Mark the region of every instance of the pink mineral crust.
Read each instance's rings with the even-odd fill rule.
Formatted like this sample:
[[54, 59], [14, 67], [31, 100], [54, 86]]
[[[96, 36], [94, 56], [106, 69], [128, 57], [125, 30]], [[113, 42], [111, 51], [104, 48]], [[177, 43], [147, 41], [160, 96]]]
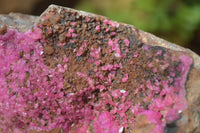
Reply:
[[95, 133], [118, 133], [120, 128], [119, 127], [118, 123], [115, 121], [115, 117], [111, 114], [108, 112], [104, 112], [102, 113], [98, 116], [97, 120], [96, 120], [93, 122]]
[[187, 107], [185, 85], [189, 71], [193, 63], [192, 58], [182, 52], [174, 52], [162, 47], [154, 47], [133, 39], [135, 34], [128, 28], [107, 19], [97, 20], [88, 16], [86, 17], [80, 17], [77, 13], [60, 11], [52, 10], [54, 11], [43, 15], [45, 19], [31, 30], [24, 33], [19, 32], [13, 29], [8, 29], [4, 35], [0, 35], [0, 132], [11, 132], [20, 133], [35, 130], [39, 131], [44, 130], [49, 131], [56, 128], [62, 129], [65, 132], [80, 133], [111, 133], [134, 132], [136, 117], [140, 115], [146, 116], [148, 123], [154, 125], [151, 133], [163, 133], [167, 122], [171, 122], [180, 118], [181, 114]]
[[149, 123], [150, 124], [154, 124], [155, 126], [155, 127], [151, 133], [162, 133], [163, 131], [163, 129], [165, 125], [161, 120], [162, 115], [158, 112], [150, 110], [146, 111], [142, 111], [139, 115], [145, 115], [146, 116]]

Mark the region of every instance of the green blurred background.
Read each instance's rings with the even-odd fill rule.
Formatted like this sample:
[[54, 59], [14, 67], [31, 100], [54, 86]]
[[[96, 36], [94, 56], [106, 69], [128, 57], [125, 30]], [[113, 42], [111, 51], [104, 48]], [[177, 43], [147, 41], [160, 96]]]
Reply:
[[0, 0], [0, 13], [18, 12], [36, 15], [40, 15], [50, 4], [55, 4], [59, 5], [73, 8], [90, 12], [102, 15], [110, 18], [117, 21], [134, 25], [138, 28], [156, 35], [167, 40], [180, 45], [191, 49], [200, 55], [200, 0]]

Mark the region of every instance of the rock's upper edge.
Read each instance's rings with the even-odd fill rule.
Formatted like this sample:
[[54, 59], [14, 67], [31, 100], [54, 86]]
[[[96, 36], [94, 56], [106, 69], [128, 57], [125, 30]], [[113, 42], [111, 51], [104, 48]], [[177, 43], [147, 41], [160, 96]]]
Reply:
[[[200, 56], [198, 55], [194, 52], [189, 49], [185, 48], [173, 43], [167, 41], [156, 36], [152, 34], [138, 29], [134, 26], [129, 24], [122, 23], [120, 22], [114, 21], [115, 23], [119, 23], [123, 25], [131, 27], [135, 32], [141, 40], [142, 41], [147, 44], [154, 46], [160, 46], [176, 51], [182, 51], [187, 53], [193, 58], [194, 62], [194, 67], [199, 69], [198, 70], [200, 71]], [[66, 7], [59, 6], [54, 4], [50, 5], [40, 16], [41, 17], [47, 12], [50, 10], [54, 9], [52, 8], [61, 9], [65, 9], [69, 11], [76, 12], [77, 12], [81, 15], [86, 16], [97, 17], [95, 18], [99, 17], [107, 19], [110, 19], [104, 16], [98, 15], [91, 13], [83, 11], [70, 8]]]
[[[7, 15], [3, 14], [0, 14], [0, 28], [1, 26], [1, 25], [5, 24], [10, 28], [16, 29], [21, 32], [25, 32], [25, 31], [30, 29], [36, 24], [37, 24], [45, 13], [54, 8], [62, 9], [66, 9], [73, 12], [78, 12], [79, 14], [84, 16], [99, 17], [107, 19], [109, 18], [103, 16], [83, 11], [70, 8], [66, 7], [64, 7], [52, 4], [39, 16], [36, 16], [18, 13], [11, 13]], [[119, 23], [123, 25], [131, 27], [135, 32], [138, 36], [143, 42], [153, 46], [160, 46], [176, 51], [181, 51], [186, 52], [191, 56], [193, 57], [194, 63], [194, 67], [199, 69], [198, 70], [200, 71], [200, 56], [198, 55], [194, 52], [189, 49], [179, 46], [173, 43], [169, 42], [154, 35], [150, 33], [145, 32], [141, 30], [138, 30], [135, 26], [127, 24], [114, 21], [114, 22]]]

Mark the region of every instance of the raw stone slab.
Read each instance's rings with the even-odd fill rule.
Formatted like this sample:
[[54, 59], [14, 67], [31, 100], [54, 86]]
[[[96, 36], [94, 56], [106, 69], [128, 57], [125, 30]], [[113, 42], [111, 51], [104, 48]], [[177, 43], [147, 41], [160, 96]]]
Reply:
[[[81, 97], [80, 105], [87, 104], [95, 108], [94, 103], [102, 102], [100, 99], [105, 98], [103, 102], [108, 101], [105, 106], [102, 104], [100, 109], [95, 109], [98, 113], [95, 114], [98, 118], [90, 118], [93, 124], [84, 125], [78, 124], [71, 127], [70, 131], [74, 131], [80, 129], [79, 132], [87, 130], [93, 132], [106, 132], [102, 129], [108, 124], [104, 125], [96, 119], [104, 118], [102, 119], [110, 119], [115, 121], [113, 125], [107, 129], [108, 133], [117, 129], [127, 133], [131, 132], [136, 133], [161, 132], [170, 133], [200, 133], [200, 57], [190, 50], [176, 45], [159, 38], [149, 33], [142, 31], [131, 25], [112, 21], [105, 17], [89, 13], [55, 5], [51, 5], [40, 17], [18, 14], [0, 15], [0, 31], [1, 35], [8, 34], [5, 32], [11, 32], [7, 29], [16, 29], [20, 32], [25, 32], [29, 29], [34, 30], [34, 26], [38, 27], [42, 32], [42, 38], [38, 39], [42, 45], [44, 52], [41, 57], [48, 69], [55, 69], [61, 72], [64, 76], [62, 92], [74, 94], [81, 92], [77, 96]], [[8, 131], [13, 132], [25, 130], [35, 133], [39, 130], [43, 130], [42, 126], [37, 126], [36, 130], [31, 130], [25, 125], [26, 129], [16, 127]], [[62, 60], [65, 54], [69, 59], [66, 70], [63, 69], [64, 64]], [[159, 97], [163, 92], [166, 86], [171, 92], [162, 95], [162, 100], [160, 101]], [[68, 129], [57, 128], [51, 131], [53, 133], [58, 133]], [[98, 72], [99, 70], [107, 80], [93, 75]], [[78, 103], [73, 103], [75, 108], [79, 111]], [[103, 97], [99, 94], [104, 94], [112, 98], [111, 99]], [[172, 102], [164, 101], [168, 95]], [[110, 74], [111, 83], [103, 83], [107, 81]], [[93, 93], [96, 98], [89, 98], [84, 95], [92, 96]], [[89, 87], [85, 91], [83, 96], [82, 91], [85, 87]], [[166, 81], [168, 85], [164, 86], [162, 80]], [[132, 122], [122, 123], [128, 119]], [[97, 88], [98, 85], [102, 85], [103, 88]], [[112, 73], [116, 76], [112, 80]], [[157, 120], [156, 115], [161, 115]], [[178, 106], [182, 110], [176, 110]], [[139, 102], [142, 105], [136, 106]], [[126, 106], [131, 107], [125, 110]], [[24, 119], [19, 120], [25, 123]], [[176, 69], [172, 73], [171, 69]], [[178, 88], [176, 92], [172, 90]], [[115, 104], [122, 103], [121, 106]], [[1, 111], [2, 105], [0, 105], [0, 113]], [[173, 110], [169, 115], [170, 109]], [[1, 121], [3, 116], [0, 114]], [[86, 62], [90, 59], [90, 63]], [[178, 85], [174, 84], [178, 81]], [[178, 102], [172, 104], [173, 101]], [[123, 101], [123, 96], [126, 99]], [[50, 128], [45, 129], [50, 131]], [[48, 122], [47, 124], [43, 126], [48, 126]], [[109, 49], [112, 49], [109, 53]], [[161, 103], [165, 103], [163, 106]]]

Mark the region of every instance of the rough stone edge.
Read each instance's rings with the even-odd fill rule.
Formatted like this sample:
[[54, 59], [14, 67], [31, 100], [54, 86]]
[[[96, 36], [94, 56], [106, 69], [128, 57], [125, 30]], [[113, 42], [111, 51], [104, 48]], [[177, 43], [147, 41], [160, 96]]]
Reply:
[[39, 21], [39, 17], [37, 16], [28, 15], [19, 13], [9, 13], [8, 15], [2, 14], [0, 14], [0, 27], [5, 24], [8, 28], [16, 29], [21, 32], [24, 32], [30, 29], [32, 29], [33, 26]]
[[[137, 32], [138, 38], [139, 36], [142, 42], [149, 44], [153, 46], [160, 46], [176, 51], [181, 51], [186, 52], [191, 56], [193, 57], [194, 61], [194, 67], [199, 68], [199, 72], [200, 70], [200, 56], [195, 53], [189, 49], [179, 46], [173, 43], [171, 43], [158, 37], [154, 35], [143, 31], [136, 28], [135, 26], [127, 24], [114, 21], [115, 23], [119, 23], [125, 26], [131, 27], [135, 32], [136, 34]], [[47, 12], [53, 8], [57, 8], [64, 9], [69, 10], [67, 11], [77, 12], [81, 15], [85, 16], [89, 16], [93, 17], [98, 18], [100, 17], [106, 19], [110, 19], [104, 16], [98, 15], [91, 13], [83, 11], [70, 8], [66, 7], [64, 7], [52, 4], [40, 15], [42, 16]], [[140, 37], [143, 36], [143, 38]]]

